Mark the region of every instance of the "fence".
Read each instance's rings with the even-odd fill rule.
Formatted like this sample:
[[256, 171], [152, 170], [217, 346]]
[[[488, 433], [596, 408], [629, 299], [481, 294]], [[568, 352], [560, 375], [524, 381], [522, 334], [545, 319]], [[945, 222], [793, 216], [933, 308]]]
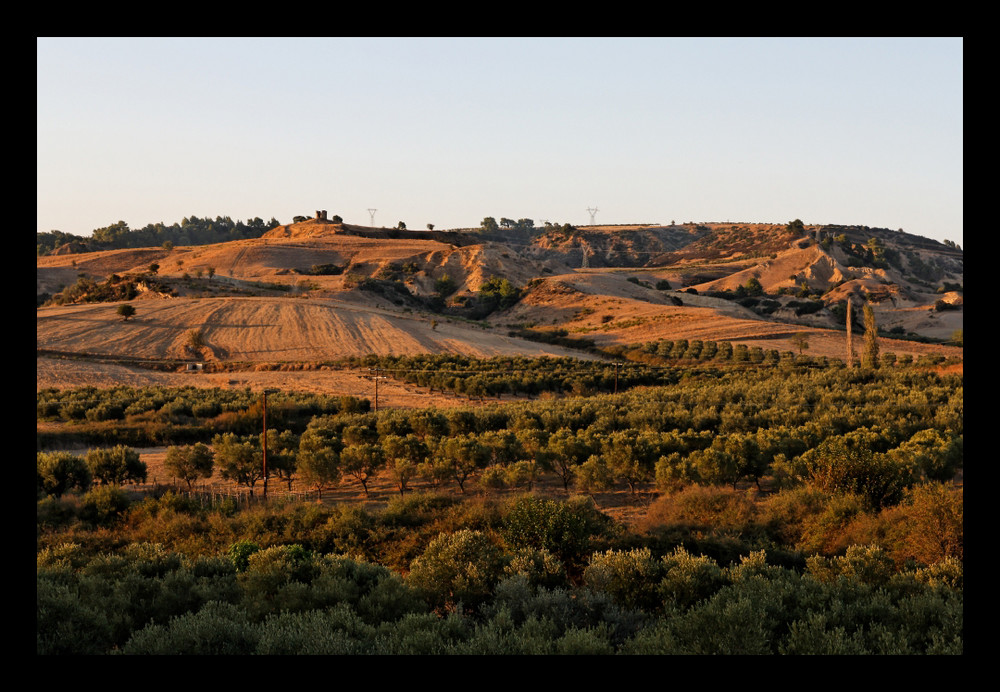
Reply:
[[[258, 485], [252, 494], [249, 489], [241, 487], [216, 487], [212, 485], [188, 488], [185, 484], [174, 482], [156, 482], [133, 485], [136, 492], [142, 495], [147, 495], [169, 491], [181, 497], [198, 501], [204, 507], [213, 507], [227, 501], [233, 501], [238, 506], [250, 506], [264, 501], [263, 488]], [[322, 500], [319, 491], [292, 491], [268, 485], [267, 501], [298, 502], [314, 502]]]

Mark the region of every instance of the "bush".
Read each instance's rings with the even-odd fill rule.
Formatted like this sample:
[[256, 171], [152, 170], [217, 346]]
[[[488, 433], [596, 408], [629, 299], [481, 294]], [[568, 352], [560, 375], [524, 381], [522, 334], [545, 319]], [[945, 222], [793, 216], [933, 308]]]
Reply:
[[71, 489], [86, 490], [92, 482], [91, 472], [83, 458], [68, 452], [61, 452], [41, 453], [36, 454], [37, 482], [37, 490], [39, 495], [51, 495], [58, 498]]
[[506, 472], [505, 468], [500, 465], [490, 465], [481, 472], [479, 479], [479, 486], [483, 488], [496, 489], [503, 489], [507, 487]]
[[114, 640], [114, 629], [101, 605], [88, 603], [75, 589], [67, 585], [43, 577], [36, 580], [36, 655], [90, 655], [107, 653]]
[[258, 627], [251, 622], [246, 612], [231, 604], [210, 602], [196, 612], [189, 613], [173, 619], [166, 625], [149, 625], [135, 633], [121, 650], [125, 654], [166, 655], [244, 655], [254, 653], [259, 637]]
[[84, 495], [80, 511], [80, 519], [96, 525], [108, 525], [124, 514], [130, 504], [127, 493], [119, 487], [112, 485], [105, 485], [94, 489]]
[[882, 540], [886, 549], [891, 553], [897, 565], [909, 560], [925, 565], [932, 565], [949, 559], [964, 560], [964, 492], [962, 488], [953, 488], [944, 483], [922, 483], [908, 490], [902, 503], [883, 512], [881, 519], [884, 525]]
[[889, 581], [895, 570], [890, 556], [878, 546], [867, 546], [851, 545], [844, 555], [831, 558], [826, 558], [817, 555], [807, 559], [807, 570], [812, 577], [820, 581], [827, 582], [835, 581], [841, 577], [857, 580], [862, 583], [874, 586], [883, 586]]
[[810, 482], [816, 487], [827, 492], [855, 494], [864, 498], [871, 507], [876, 509], [898, 503], [910, 478], [905, 468], [885, 454], [875, 452], [866, 444], [854, 446], [839, 439], [833, 439], [802, 455]]
[[505, 569], [505, 573], [508, 577], [521, 576], [525, 578], [530, 585], [548, 588], [566, 587], [569, 583], [565, 566], [558, 557], [547, 550], [539, 549], [523, 548], [515, 552]]
[[605, 532], [608, 525], [607, 519], [596, 508], [591, 499], [585, 498], [563, 501], [524, 496], [513, 501], [503, 514], [500, 532], [506, 542], [516, 549], [533, 549], [551, 552], [565, 562], [578, 562], [589, 550], [591, 537]]
[[640, 527], [644, 530], [650, 530], [656, 527], [683, 526], [698, 530], [712, 529], [718, 531], [745, 533], [757, 524], [757, 509], [755, 503], [747, 493], [729, 488], [692, 485], [675, 493], [658, 498], [650, 507]]
[[468, 608], [475, 608], [489, 598], [495, 585], [500, 579], [507, 561], [501, 549], [484, 532], [466, 529], [451, 533], [441, 534], [430, 543], [425, 550], [411, 565], [407, 581], [433, 605], [439, 607], [461, 603]]
[[147, 475], [147, 466], [141, 460], [137, 451], [123, 445], [117, 445], [109, 449], [91, 449], [86, 456], [86, 463], [95, 481], [101, 484], [108, 484], [119, 485], [130, 482], [145, 482]]
[[39, 527], [52, 528], [65, 526], [71, 523], [77, 514], [77, 503], [64, 499], [60, 499], [50, 495], [38, 501], [36, 511], [36, 523]]
[[653, 557], [649, 548], [636, 548], [626, 551], [611, 550], [594, 554], [584, 573], [584, 582], [591, 589], [608, 594], [617, 603], [626, 609], [656, 610], [663, 602], [658, 590], [659, 584], [664, 572], [664, 565]]
[[240, 541], [230, 546], [227, 554], [238, 572], [242, 572], [246, 570], [249, 564], [249, 558], [261, 549], [259, 545], [251, 541]]
[[663, 568], [663, 576], [659, 585], [659, 592], [664, 600], [680, 608], [687, 608], [712, 595], [727, 583], [722, 570], [715, 561], [705, 555], [695, 556], [680, 547], [662, 558]]
[[357, 655], [369, 653], [377, 633], [377, 628], [364, 622], [348, 604], [342, 603], [322, 611], [312, 611], [304, 613], [282, 613], [268, 617], [259, 627], [259, 636], [254, 653], [262, 655]]

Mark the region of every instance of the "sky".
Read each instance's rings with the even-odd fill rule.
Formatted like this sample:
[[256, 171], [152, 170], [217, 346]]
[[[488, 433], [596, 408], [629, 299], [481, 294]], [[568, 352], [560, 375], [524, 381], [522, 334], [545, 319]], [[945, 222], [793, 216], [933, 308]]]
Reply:
[[963, 42], [960, 38], [246, 38], [37, 38], [37, 230], [85, 235], [121, 220], [136, 229], [158, 221], [170, 226], [189, 216], [276, 219], [282, 223], [323, 210], [354, 224], [446, 229], [478, 226], [484, 217], [585, 224], [728, 222], [854, 224], [895, 229], [963, 244]]

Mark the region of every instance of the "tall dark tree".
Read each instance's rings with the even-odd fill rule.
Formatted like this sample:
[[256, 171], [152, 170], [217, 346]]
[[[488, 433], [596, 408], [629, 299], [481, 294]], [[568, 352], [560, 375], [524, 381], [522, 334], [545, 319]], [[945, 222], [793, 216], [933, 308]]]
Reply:
[[867, 368], [874, 369], [879, 367], [879, 347], [876, 322], [874, 312], [870, 304], [866, 304], [863, 308], [863, 314], [865, 329], [864, 344], [862, 358], [862, 365]]

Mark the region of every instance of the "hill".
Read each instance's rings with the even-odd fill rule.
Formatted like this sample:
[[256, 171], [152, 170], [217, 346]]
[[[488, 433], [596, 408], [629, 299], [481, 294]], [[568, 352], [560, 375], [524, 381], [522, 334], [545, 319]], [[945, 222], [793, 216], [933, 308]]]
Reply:
[[[555, 331], [605, 347], [671, 339], [696, 339], [745, 343], [783, 351], [794, 350], [793, 336], [808, 334], [810, 355], [843, 358], [845, 353], [844, 308], [846, 299], [873, 304], [882, 334], [882, 353], [961, 355], [961, 349], [943, 343], [964, 325], [962, 250], [898, 231], [852, 226], [777, 224], [683, 224], [541, 228], [531, 233], [489, 234], [475, 231], [413, 231], [367, 228], [317, 218], [273, 228], [257, 238], [208, 245], [63, 253], [39, 257], [36, 265], [37, 344], [40, 354], [116, 357], [166, 362], [194, 360], [235, 363], [321, 362], [368, 354], [456, 353], [485, 357], [493, 355], [592, 355], [511, 335]], [[116, 310], [124, 299], [136, 306], [136, 316], [124, 322]]]

